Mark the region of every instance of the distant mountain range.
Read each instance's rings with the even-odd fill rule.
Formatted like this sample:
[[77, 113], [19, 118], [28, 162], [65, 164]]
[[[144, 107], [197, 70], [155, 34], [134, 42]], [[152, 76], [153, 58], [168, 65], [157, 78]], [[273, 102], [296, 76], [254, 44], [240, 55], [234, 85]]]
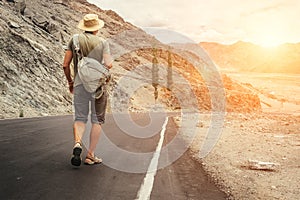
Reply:
[[289, 43], [280, 45], [281, 46], [270, 48], [266, 48], [250, 43], [240, 41], [231, 45], [225, 45], [216, 43], [204, 42], [200, 43], [200, 45], [209, 55], [218, 67], [224, 70], [231, 70], [245, 72], [252, 72], [275, 73], [295, 73], [300, 74], [300, 43], [292, 44]]

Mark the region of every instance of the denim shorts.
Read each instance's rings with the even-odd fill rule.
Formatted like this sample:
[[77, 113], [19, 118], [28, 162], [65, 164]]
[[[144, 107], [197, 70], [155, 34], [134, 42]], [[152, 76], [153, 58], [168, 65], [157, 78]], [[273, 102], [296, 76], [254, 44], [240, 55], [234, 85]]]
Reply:
[[105, 120], [105, 116], [107, 103], [107, 94], [105, 86], [103, 86], [103, 94], [99, 99], [95, 99], [93, 93], [90, 93], [86, 91], [82, 84], [78, 85], [74, 88], [74, 97], [73, 101], [75, 113], [75, 121], [79, 121], [87, 124], [89, 112], [90, 110], [91, 122], [94, 124], [104, 124]]

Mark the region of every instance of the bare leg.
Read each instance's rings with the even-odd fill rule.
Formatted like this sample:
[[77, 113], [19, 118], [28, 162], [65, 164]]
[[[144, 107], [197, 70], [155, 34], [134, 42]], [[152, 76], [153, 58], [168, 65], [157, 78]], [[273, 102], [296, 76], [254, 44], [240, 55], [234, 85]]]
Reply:
[[74, 138], [75, 144], [73, 148], [73, 155], [71, 159], [71, 164], [75, 166], [80, 166], [81, 164], [81, 157], [80, 155], [82, 151], [82, 146], [81, 148], [82, 142], [82, 137], [85, 130], [85, 123], [77, 121], [75, 122], [74, 123], [73, 128]]
[[93, 157], [94, 155], [95, 150], [99, 140], [101, 132], [101, 125], [97, 124], [92, 124], [92, 126], [90, 134], [90, 142], [88, 151], [88, 155]]
[[85, 130], [86, 124], [82, 122], [79, 121], [75, 121], [74, 125], [73, 129], [74, 127], [73, 133], [74, 131], [74, 138], [75, 144], [78, 143], [82, 144], [82, 138]]

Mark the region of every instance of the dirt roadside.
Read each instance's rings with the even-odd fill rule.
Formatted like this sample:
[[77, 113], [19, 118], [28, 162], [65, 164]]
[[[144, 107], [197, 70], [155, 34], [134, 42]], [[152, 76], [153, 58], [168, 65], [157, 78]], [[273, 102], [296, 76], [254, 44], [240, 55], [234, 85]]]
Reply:
[[[205, 170], [226, 193], [230, 194], [230, 199], [295, 199], [299, 199], [300, 193], [300, 115], [299, 108], [300, 92], [299, 81], [293, 81], [290, 79], [299, 80], [294, 77], [281, 77], [280, 80], [276, 77], [269, 76], [268, 80], [271, 84], [266, 84], [265, 80], [265, 76], [257, 75], [243, 75], [236, 76], [245, 83], [249, 83], [254, 86], [267, 103], [263, 107], [263, 112], [247, 114], [243, 113], [227, 113], [226, 116], [220, 139], [212, 151], [204, 159], [199, 159], [199, 150], [204, 140], [211, 122], [211, 118], [209, 114], [202, 119], [197, 128], [199, 133], [194, 140], [190, 148], [193, 153], [195, 158], [200, 160], [203, 164]], [[256, 170], [250, 169], [249, 160], [255, 160], [265, 162], [270, 162], [275, 164], [274, 170]], [[287, 106], [277, 103], [281, 99]], [[269, 97], [265, 94], [270, 94], [270, 90], [274, 96]]]

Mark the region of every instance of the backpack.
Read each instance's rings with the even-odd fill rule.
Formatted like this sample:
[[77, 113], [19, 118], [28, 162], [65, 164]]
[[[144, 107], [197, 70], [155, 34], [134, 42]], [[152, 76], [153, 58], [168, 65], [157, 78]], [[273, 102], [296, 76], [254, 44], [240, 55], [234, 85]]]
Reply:
[[100, 87], [105, 84], [108, 79], [110, 78], [110, 74], [109, 69], [105, 67], [105, 66], [95, 59], [93, 58], [88, 57], [84, 57], [82, 53], [79, 53], [80, 48], [79, 43], [79, 34], [77, 34], [73, 36], [73, 41], [75, 48], [75, 50], [79, 58], [79, 60], [77, 66], [77, 72], [82, 82], [84, 87], [88, 92], [93, 93]]

